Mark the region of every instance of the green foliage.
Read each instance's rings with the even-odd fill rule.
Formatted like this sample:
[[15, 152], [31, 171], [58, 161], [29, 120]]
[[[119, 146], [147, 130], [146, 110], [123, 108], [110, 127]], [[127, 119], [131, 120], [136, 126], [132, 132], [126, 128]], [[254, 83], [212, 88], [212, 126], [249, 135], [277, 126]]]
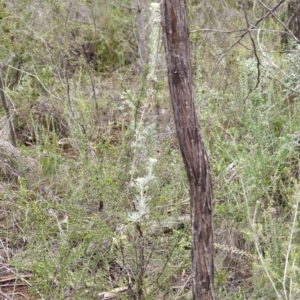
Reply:
[[[169, 102], [168, 89], [163, 66], [147, 66], [140, 74], [133, 63], [137, 54], [135, 19], [131, 1], [87, 1], [18, 1], [10, 6], [0, 1], [1, 36], [0, 59], [6, 62], [3, 71], [6, 95], [16, 109], [15, 123], [21, 152], [35, 159], [39, 167], [36, 175], [30, 173], [14, 182], [1, 182], [1, 200], [0, 237], [10, 255], [9, 263], [21, 274], [27, 271], [32, 273], [30, 299], [99, 299], [99, 293], [127, 286], [127, 292], [119, 297], [154, 299], [190, 299], [190, 241], [188, 185], [186, 175], [178, 145]], [[285, 53], [275, 53], [281, 39], [274, 32], [279, 27], [273, 18], [263, 23], [260, 37], [253, 30], [252, 35], [259, 43], [260, 74], [258, 78], [257, 59], [251, 51], [251, 41], [245, 37], [243, 46], [237, 46], [222, 60], [216, 60], [216, 55], [222, 53], [236, 41], [236, 36], [217, 32], [191, 32], [195, 97], [202, 132], [211, 160], [214, 191], [215, 253], [215, 287], [217, 299], [266, 299], [296, 299], [300, 289], [299, 274], [299, 152], [299, 49]], [[229, 31], [244, 28], [245, 23], [239, 2], [218, 0], [213, 3], [189, 1], [190, 31], [206, 28], [221, 28]], [[257, 3], [247, 14], [251, 22], [259, 15], [262, 9]]]

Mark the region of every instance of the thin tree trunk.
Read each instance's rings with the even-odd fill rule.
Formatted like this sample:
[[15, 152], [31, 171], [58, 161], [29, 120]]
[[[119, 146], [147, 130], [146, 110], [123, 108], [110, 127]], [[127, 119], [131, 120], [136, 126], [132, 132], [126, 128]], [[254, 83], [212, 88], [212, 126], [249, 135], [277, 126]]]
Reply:
[[208, 156], [205, 150], [195, 109], [192, 88], [191, 61], [186, 12], [186, 0], [162, 0], [161, 8], [162, 10], [162, 18], [163, 34], [168, 72], [168, 78], [176, 129], [180, 147], [188, 176], [190, 191], [191, 217], [192, 229], [192, 272], [193, 298], [199, 300], [209, 300], [214, 299], [213, 290], [214, 271], [213, 260], [213, 234], [212, 211], [212, 190]]
[[143, 17], [142, 10], [141, 0], [134, 0], [135, 7], [136, 11], [136, 15], [138, 31], [139, 39], [139, 49], [141, 61], [141, 65], [143, 68], [147, 61], [146, 54], [146, 48], [145, 29]]
[[2, 104], [4, 108], [6, 114], [7, 120], [9, 127], [10, 134], [11, 140], [13, 146], [17, 147], [16, 135], [12, 119], [12, 115], [11, 115], [10, 111], [6, 98], [4, 90], [4, 83], [2, 77], [2, 68], [0, 65], [0, 93]]

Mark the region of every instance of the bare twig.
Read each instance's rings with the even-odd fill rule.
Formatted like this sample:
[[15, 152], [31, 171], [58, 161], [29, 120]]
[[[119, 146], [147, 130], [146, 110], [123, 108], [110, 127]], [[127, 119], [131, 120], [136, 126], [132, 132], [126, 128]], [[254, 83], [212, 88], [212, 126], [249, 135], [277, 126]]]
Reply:
[[0, 296], [1, 294], [4, 298], [5, 296], [5, 299], [12, 300], [12, 298], [10, 298], [7, 294], [3, 293], [0, 289]]
[[[203, 28], [201, 29], [200, 29], [189, 31], [189, 33], [205, 32], [212, 33], [224, 33], [229, 34], [233, 33], [244, 32], [247, 30], [251, 32], [260, 31], [267, 33], [273, 34], [274, 33], [286, 33], [286, 31], [280, 30], [276, 30], [257, 28], [246, 29], [234, 30], [226, 30], [207, 28]], [[278, 52], [277, 50], [276, 52]]]
[[4, 65], [14, 70], [18, 71], [34, 78], [40, 83], [43, 88], [49, 95], [55, 99], [60, 101], [61, 103], [61, 99], [53, 94], [51, 92], [44, 84], [38, 76], [30, 72], [28, 72], [19, 68], [17, 68], [11, 65], [4, 62], [3, 65]]
[[127, 288], [125, 287], [118, 287], [120, 288], [116, 288], [108, 292], [102, 292], [98, 294], [100, 300], [101, 299], [107, 300], [110, 299], [117, 299], [117, 294], [126, 292], [127, 290]]
[[247, 29], [231, 30], [227, 30], [229, 31], [223, 30], [213, 29], [203, 28], [205, 29], [192, 30], [188, 32], [191, 33], [204, 32], [208, 32], [225, 33], [230, 33], [228, 34], [232, 33], [243, 32], [247, 30]]
[[[254, 53], [257, 63], [257, 80], [256, 84], [254, 88], [250, 88], [246, 97], [244, 100], [248, 99], [249, 95], [257, 88], [260, 82], [260, 74], [261, 76], [260, 67], [261, 63], [257, 53], [256, 46], [254, 39], [253, 39], [251, 31], [248, 31], [249, 35], [253, 48]], [[243, 9], [246, 22], [247, 26], [247, 28], [249, 28], [251, 27], [249, 22], [247, 13], [246, 4], [245, 0], [243, 0]]]
[[231, 45], [231, 46], [221, 53], [218, 60], [217, 61], [212, 73], [212, 75], [215, 73], [220, 63], [233, 48], [238, 44], [240, 44], [241, 40], [248, 34], [249, 34], [251, 30], [255, 29], [259, 24], [267, 18], [285, 2], [285, 0], [282, 0], [277, 4], [263, 16], [259, 19], [257, 21], [254, 25], [250, 25], [245, 31], [238, 39], [238, 40]]
[[275, 18], [277, 22], [281, 24], [285, 30], [285, 33], [288, 33], [296, 42], [300, 43], [299, 39], [298, 39], [288, 27], [289, 27], [289, 23], [290, 23], [292, 19], [290, 19], [287, 23], [287, 25], [284, 24], [276, 15], [275, 13], [274, 15], [274, 10], [270, 9], [267, 5], [260, 0], [259, 1], [259, 3], [264, 6], [264, 8], [268, 10], [268, 13], [269, 11], [271, 15]]

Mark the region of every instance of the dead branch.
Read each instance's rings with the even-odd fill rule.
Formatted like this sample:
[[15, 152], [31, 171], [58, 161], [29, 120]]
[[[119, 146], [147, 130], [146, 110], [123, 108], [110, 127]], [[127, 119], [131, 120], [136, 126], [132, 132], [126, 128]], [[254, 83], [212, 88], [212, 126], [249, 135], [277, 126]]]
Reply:
[[38, 171], [38, 166], [36, 161], [30, 158], [24, 157], [17, 148], [10, 143], [4, 140], [0, 140], [0, 170], [5, 179], [15, 179]]
[[115, 300], [117, 299], [117, 295], [121, 293], [123, 293], [127, 291], [127, 287], [123, 287], [121, 288], [116, 288], [112, 290], [109, 292], [102, 292], [98, 294], [99, 298], [99, 300], [101, 299], [106, 300]]
[[241, 40], [248, 34], [249, 34], [251, 30], [255, 29], [258, 25], [266, 19], [275, 11], [286, 1], [284, 0], [282, 0], [271, 9], [263, 16], [259, 19], [257, 21], [254, 25], [250, 25], [249, 23], [248, 27], [242, 35], [240, 35], [240, 36], [236, 42], [235, 42], [228, 48], [219, 55], [219, 59], [217, 61], [213, 70], [212, 75], [215, 73], [220, 63], [233, 48], [238, 44], [240, 44]]

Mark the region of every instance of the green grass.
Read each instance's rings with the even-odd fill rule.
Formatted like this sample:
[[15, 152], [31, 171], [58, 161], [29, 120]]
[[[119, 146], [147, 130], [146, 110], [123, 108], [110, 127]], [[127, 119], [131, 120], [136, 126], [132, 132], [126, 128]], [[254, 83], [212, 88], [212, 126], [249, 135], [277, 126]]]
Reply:
[[[157, 82], [147, 81], [148, 67], [142, 73], [134, 62], [138, 54], [133, 11], [127, 2], [117, 0], [79, 4], [88, 12], [89, 18], [84, 24], [75, 18], [77, 7], [58, 5], [46, 1], [38, 8], [45, 11], [43, 20], [33, 18], [33, 0], [22, 6], [0, 7], [2, 42], [0, 49], [0, 59], [4, 60], [11, 55], [10, 65], [16, 68], [3, 68], [7, 95], [16, 108], [15, 124], [21, 153], [36, 160], [39, 166], [36, 173], [30, 173], [15, 181], [3, 178], [1, 184], [0, 209], [5, 215], [1, 220], [0, 235], [9, 255], [8, 264], [19, 275], [29, 273], [30, 299], [99, 299], [98, 294], [120, 287], [129, 287], [129, 297], [139, 289], [145, 299], [192, 299], [190, 291], [190, 228], [188, 220], [184, 220], [185, 228], [163, 233], [164, 221], [172, 218], [176, 220], [189, 214], [188, 184], [176, 136], [164, 66], [159, 64], [156, 71]], [[215, 299], [297, 299], [300, 290], [299, 273], [299, 153], [299, 55], [296, 51], [281, 54], [278, 33], [261, 33], [259, 46], [266, 52], [258, 52], [261, 65], [258, 88], [253, 90], [257, 82], [257, 63], [248, 38], [243, 41], [245, 47], [238, 45], [216, 66], [220, 54], [236, 40], [236, 34], [196, 32], [191, 35], [195, 100], [205, 144], [210, 156], [214, 193], [215, 259]], [[217, 1], [204, 11], [192, 0], [189, 7], [190, 29], [219, 28], [231, 30], [245, 28], [244, 16], [233, 1]], [[133, 206], [147, 198], [146, 214], [140, 214], [138, 220], [132, 218]], [[88, 61], [78, 49], [84, 43], [91, 43], [95, 61]], [[278, 30], [278, 24], [269, 19], [262, 29]], [[157, 159], [149, 176], [149, 158]], [[135, 183], [138, 178], [146, 183], [140, 190]], [[254, 20], [253, 10], [248, 10], [250, 20]], [[257, 6], [255, 13], [261, 12], [261, 8]]]

